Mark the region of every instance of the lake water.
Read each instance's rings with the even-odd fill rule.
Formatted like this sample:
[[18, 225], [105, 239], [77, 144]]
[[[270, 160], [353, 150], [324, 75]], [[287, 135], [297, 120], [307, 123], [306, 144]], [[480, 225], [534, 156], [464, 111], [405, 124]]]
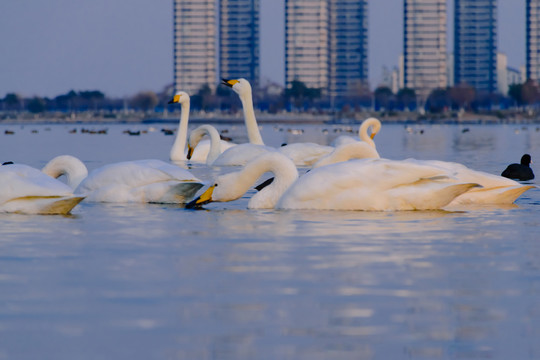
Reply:
[[[419, 212], [263, 211], [246, 210], [251, 192], [236, 202], [208, 204], [204, 211], [188, 211], [179, 206], [153, 205], [79, 204], [70, 217], [0, 214], [0, 359], [265, 359], [315, 360], [320, 359], [540, 359], [540, 189], [526, 192], [513, 207], [483, 207], [454, 212], [439, 211]], [[171, 124], [130, 125], [0, 125], [0, 159], [41, 167], [55, 155], [70, 154], [81, 158], [90, 169], [112, 162], [148, 158], [167, 160], [173, 138], [158, 130]], [[381, 156], [393, 159], [413, 158], [457, 161], [476, 169], [498, 174], [527, 151], [540, 162], [540, 131], [536, 126], [506, 125], [414, 125], [408, 130], [402, 125], [385, 125], [375, 139]], [[268, 145], [299, 141], [328, 142], [347, 126], [297, 125], [262, 125], [262, 134]], [[231, 169], [212, 169], [194, 163], [190, 170], [204, 180]], [[243, 126], [221, 125], [234, 139], [245, 141]], [[80, 128], [108, 129], [108, 135], [80, 134]], [[122, 134], [126, 130], [151, 130], [137, 137]], [[3, 135], [6, 129], [16, 132], [12, 135]]]

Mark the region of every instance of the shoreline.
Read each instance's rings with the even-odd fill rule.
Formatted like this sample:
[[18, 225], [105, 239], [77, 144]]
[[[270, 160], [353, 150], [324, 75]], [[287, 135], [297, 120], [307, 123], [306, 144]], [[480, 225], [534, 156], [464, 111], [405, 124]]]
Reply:
[[[540, 117], [527, 116], [522, 113], [514, 113], [509, 116], [486, 114], [478, 114], [466, 113], [459, 116], [437, 115], [422, 115], [415, 113], [406, 112], [388, 115], [387, 114], [362, 112], [346, 117], [337, 117], [327, 114], [292, 113], [278, 114], [256, 113], [258, 123], [263, 124], [283, 123], [298, 124], [344, 125], [359, 124], [368, 117], [376, 117], [384, 123], [409, 125], [420, 124], [461, 124], [465, 125], [486, 124], [540, 124]], [[0, 117], [0, 125], [49, 124], [143, 124], [165, 123], [174, 124], [179, 122], [180, 112], [164, 114], [125, 114], [105, 115], [87, 112], [87, 113], [34, 115], [25, 113], [10, 114]], [[240, 112], [234, 115], [217, 113], [195, 113], [190, 116], [189, 122], [199, 124], [205, 123], [214, 124], [239, 124], [244, 122], [244, 115]]]

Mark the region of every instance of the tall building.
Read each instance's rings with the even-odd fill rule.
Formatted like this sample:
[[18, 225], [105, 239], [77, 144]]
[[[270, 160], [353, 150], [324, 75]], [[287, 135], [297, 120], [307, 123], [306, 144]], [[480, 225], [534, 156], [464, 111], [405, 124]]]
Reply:
[[174, 0], [173, 6], [174, 10], [174, 84], [175, 90], [182, 90], [195, 94], [202, 86], [207, 85], [211, 87], [215, 86], [217, 77], [216, 58], [217, 45], [216, 36], [216, 0]]
[[526, 75], [527, 79], [540, 80], [540, 0], [526, 0]]
[[446, 26], [446, 0], [404, 0], [404, 61], [403, 65], [404, 75], [404, 86], [415, 90], [417, 95], [421, 101], [425, 101], [432, 90], [439, 88], [445, 88], [447, 84], [447, 71]]
[[250, 81], [252, 85], [258, 84], [259, 80], [260, 67], [259, 34], [259, 0], [220, 0], [220, 30], [219, 34], [220, 46], [219, 54], [220, 76], [224, 78], [245, 78]]
[[455, 0], [454, 23], [454, 50], [455, 62], [454, 68], [455, 84], [466, 83], [472, 86], [477, 90], [491, 93], [497, 90], [497, 0]]
[[329, 0], [328, 12], [329, 16], [329, 71], [329, 94], [334, 97], [344, 97], [357, 95], [359, 91], [362, 92], [363, 88], [367, 87], [368, 67], [367, 55], [368, 41], [368, 0]]
[[294, 80], [298, 80], [313, 88], [321, 88], [322, 92], [333, 97], [342, 97], [353, 96], [366, 86], [368, 73], [367, 60], [367, 0], [285, 0], [285, 83], [288, 88]]
[[291, 83], [296, 80], [301, 81], [309, 87], [321, 89], [326, 92], [328, 84], [328, 0], [285, 0], [285, 81], [286, 87], [290, 87]]

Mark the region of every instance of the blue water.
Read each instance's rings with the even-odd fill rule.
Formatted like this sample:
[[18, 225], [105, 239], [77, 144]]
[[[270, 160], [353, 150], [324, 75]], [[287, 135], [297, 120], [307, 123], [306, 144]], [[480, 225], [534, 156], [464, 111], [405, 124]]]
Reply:
[[[422, 212], [256, 211], [246, 209], [251, 192], [236, 202], [208, 204], [204, 211], [188, 211], [179, 206], [151, 205], [80, 204], [69, 217], [0, 214], [0, 359], [420, 359], [540, 359], [540, 189], [527, 191], [512, 207], [480, 207], [457, 212], [436, 211]], [[158, 131], [167, 125], [154, 124], [155, 130], [139, 136], [124, 135], [122, 130], [152, 130], [150, 125], [0, 125], [0, 158], [39, 167], [58, 154], [72, 154], [84, 160], [90, 169], [115, 161], [151, 158], [166, 160], [173, 138]], [[529, 151], [534, 161], [540, 158], [540, 133], [535, 126], [507, 125], [463, 126], [413, 126], [408, 132], [403, 125], [385, 125], [376, 139], [380, 155], [393, 159], [412, 158], [457, 161], [473, 168], [499, 174], [510, 162], [518, 162], [522, 154]], [[348, 129], [344, 126], [294, 125], [264, 125], [261, 133], [269, 145], [298, 141], [328, 142]], [[190, 170], [204, 180], [232, 169], [210, 169], [194, 163]], [[108, 135], [68, 134], [68, 129], [108, 128]], [[243, 127], [222, 125], [234, 139], [242, 140]], [[16, 131], [14, 135], [4, 135], [5, 128]]]

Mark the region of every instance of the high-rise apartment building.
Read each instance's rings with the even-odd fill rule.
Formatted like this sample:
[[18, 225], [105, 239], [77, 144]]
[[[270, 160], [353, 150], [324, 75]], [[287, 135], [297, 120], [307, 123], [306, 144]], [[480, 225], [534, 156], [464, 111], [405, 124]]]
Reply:
[[480, 91], [492, 93], [497, 90], [497, 0], [455, 0], [454, 23], [454, 68], [455, 84], [466, 83]]
[[220, 76], [226, 78], [246, 78], [253, 85], [257, 84], [259, 80], [260, 67], [259, 62], [260, 55], [259, 46], [259, 0], [220, 0], [220, 31], [219, 35], [220, 45], [219, 56], [220, 72]]
[[328, 84], [328, 0], [285, 0], [285, 83], [287, 87], [295, 80], [301, 81], [309, 87], [321, 89], [326, 92]]
[[527, 79], [540, 80], [540, 0], [526, 0], [526, 75]]
[[174, 57], [174, 84], [175, 90], [183, 90], [195, 94], [204, 84], [214, 88], [217, 79], [216, 54], [217, 49], [216, 32], [216, 0], [174, 0], [174, 47], [173, 51]]
[[404, 86], [415, 90], [417, 95], [421, 101], [425, 101], [432, 90], [447, 87], [447, 81], [446, 16], [446, 0], [404, 0]]
[[367, 0], [285, 0], [285, 80], [286, 86], [290, 86], [293, 80], [298, 80], [313, 88], [320, 88], [323, 93], [335, 97], [344, 97], [352, 95], [367, 82]]
[[368, 71], [367, 55], [368, 41], [368, 5], [367, 0], [329, 0], [329, 34], [329, 71], [329, 94], [337, 98], [357, 95], [367, 85]]

